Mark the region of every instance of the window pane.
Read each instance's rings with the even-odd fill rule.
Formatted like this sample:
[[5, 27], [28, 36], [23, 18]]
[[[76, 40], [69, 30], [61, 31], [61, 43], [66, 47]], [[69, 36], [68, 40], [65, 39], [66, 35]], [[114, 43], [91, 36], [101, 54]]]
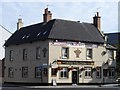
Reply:
[[96, 70], [96, 78], [101, 78], [101, 67], [97, 67]]
[[23, 60], [27, 60], [27, 49], [23, 49]]
[[92, 59], [92, 49], [87, 49], [87, 59]]
[[41, 50], [39, 46], [37, 49], [36, 47], [36, 59], [40, 59]]
[[27, 78], [28, 76], [28, 67], [22, 67], [22, 76], [23, 78]]
[[60, 70], [60, 77], [63, 78], [68, 78], [68, 68], [62, 68], [64, 69]]
[[44, 75], [47, 76], [48, 74], [48, 69], [46, 68], [44, 68]]
[[61, 71], [61, 77], [63, 77], [63, 71]]
[[85, 67], [85, 77], [87, 78], [91, 78], [91, 67]]
[[115, 76], [115, 68], [109, 68], [109, 76], [110, 78], [114, 78]]
[[8, 69], [8, 77], [13, 78], [14, 76], [14, 69], [15, 68], [11, 67], [9, 68]]
[[107, 77], [107, 70], [109, 69], [103, 69], [103, 76], [106, 77]]
[[41, 78], [42, 76], [42, 72], [41, 68], [37, 67], [35, 67], [35, 77], [37, 78]]
[[52, 76], [56, 76], [57, 74], [57, 68], [52, 68], [51, 76], [52, 74]]
[[11, 50], [10, 53], [10, 61], [13, 61], [13, 50]]
[[62, 58], [70, 58], [68, 57], [69, 55], [69, 49], [64, 47], [63, 49], [62, 47]]

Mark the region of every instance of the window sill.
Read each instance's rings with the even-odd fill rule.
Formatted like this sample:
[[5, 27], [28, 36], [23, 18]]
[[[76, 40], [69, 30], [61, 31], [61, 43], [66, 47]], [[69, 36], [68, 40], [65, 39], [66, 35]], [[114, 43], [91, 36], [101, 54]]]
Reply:
[[63, 77], [65, 78], [60, 77], [59, 79], [70, 79], [66, 77]]
[[92, 79], [92, 77], [83, 77], [86, 79]]

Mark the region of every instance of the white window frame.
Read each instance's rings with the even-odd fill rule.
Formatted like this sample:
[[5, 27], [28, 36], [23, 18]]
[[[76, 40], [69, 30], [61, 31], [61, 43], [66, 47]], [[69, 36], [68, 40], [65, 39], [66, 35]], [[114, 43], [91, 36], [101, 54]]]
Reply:
[[92, 59], [93, 55], [92, 57], [93, 53], [93, 49], [91, 48], [87, 48], [86, 53], [86, 59]]
[[62, 58], [64, 59], [68, 59], [69, 57], [69, 48], [67, 47], [62, 47]]
[[92, 73], [91, 70], [92, 72], [92, 67], [86, 67], [84, 68], [85, 70], [85, 78], [91, 78], [92, 77]]
[[[68, 68], [67, 67], [65, 68], [66, 67], [62, 68], [63, 69], [59, 71], [60, 73], [60, 78], [63, 79], [61, 78], [66, 78], [67, 80], [69, 73], [68, 75], [69, 71], [68, 73]], [[66, 74], [65, 75], [65, 73], [66, 73]]]

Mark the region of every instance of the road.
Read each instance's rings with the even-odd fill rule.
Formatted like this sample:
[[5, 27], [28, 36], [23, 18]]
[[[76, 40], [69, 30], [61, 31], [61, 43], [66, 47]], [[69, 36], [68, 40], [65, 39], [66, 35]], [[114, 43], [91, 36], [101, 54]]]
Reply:
[[2, 87], [2, 90], [74, 90], [72, 89], [77, 90], [120, 90], [120, 88], [118, 87], [107, 87], [109, 86], [105, 87], [96, 87], [98, 86], [94, 87], [90, 86], [91, 87], [87, 86], [83, 86], [85, 87], [79, 86], [63, 86], [65, 87], [61, 86], [48, 86], [40, 87], [36, 87], [32, 86], [34, 87]]

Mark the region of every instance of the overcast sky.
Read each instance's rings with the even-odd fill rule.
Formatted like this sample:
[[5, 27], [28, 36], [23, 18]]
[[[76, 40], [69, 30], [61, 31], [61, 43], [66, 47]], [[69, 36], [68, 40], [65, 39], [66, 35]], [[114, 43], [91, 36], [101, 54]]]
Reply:
[[20, 14], [23, 20], [24, 26], [27, 26], [33, 24], [39, 23], [43, 21], [43, 14], [44, 10], [47, 6], [47, 4], [49, 9], [52, 13], [53, 20], [54, 19], [63, 19], [75, 21], [85, 22], [92, 23], [93, 19], [93, 17], [98, 10], [100, 12], [101, 20], [101, 30], [105, 32], [106, 33], [118, 32], [118, 0], [104, 0], [99, 1], [95, 0], [86, 0], [88, 1], [82, 0], [60, 0], [58, 3], [58, 0], [41, 0], [43, 1], [37, 0], [31, 0], [27, 1], [18, 0], [20, 1], [12, 0], [5, 0], [0, 3], [0, 24], [6, 28], [10, 31], [12, 32], [16, 31], [17, 26], [16, 25], [17, 21], [19, 17]]

